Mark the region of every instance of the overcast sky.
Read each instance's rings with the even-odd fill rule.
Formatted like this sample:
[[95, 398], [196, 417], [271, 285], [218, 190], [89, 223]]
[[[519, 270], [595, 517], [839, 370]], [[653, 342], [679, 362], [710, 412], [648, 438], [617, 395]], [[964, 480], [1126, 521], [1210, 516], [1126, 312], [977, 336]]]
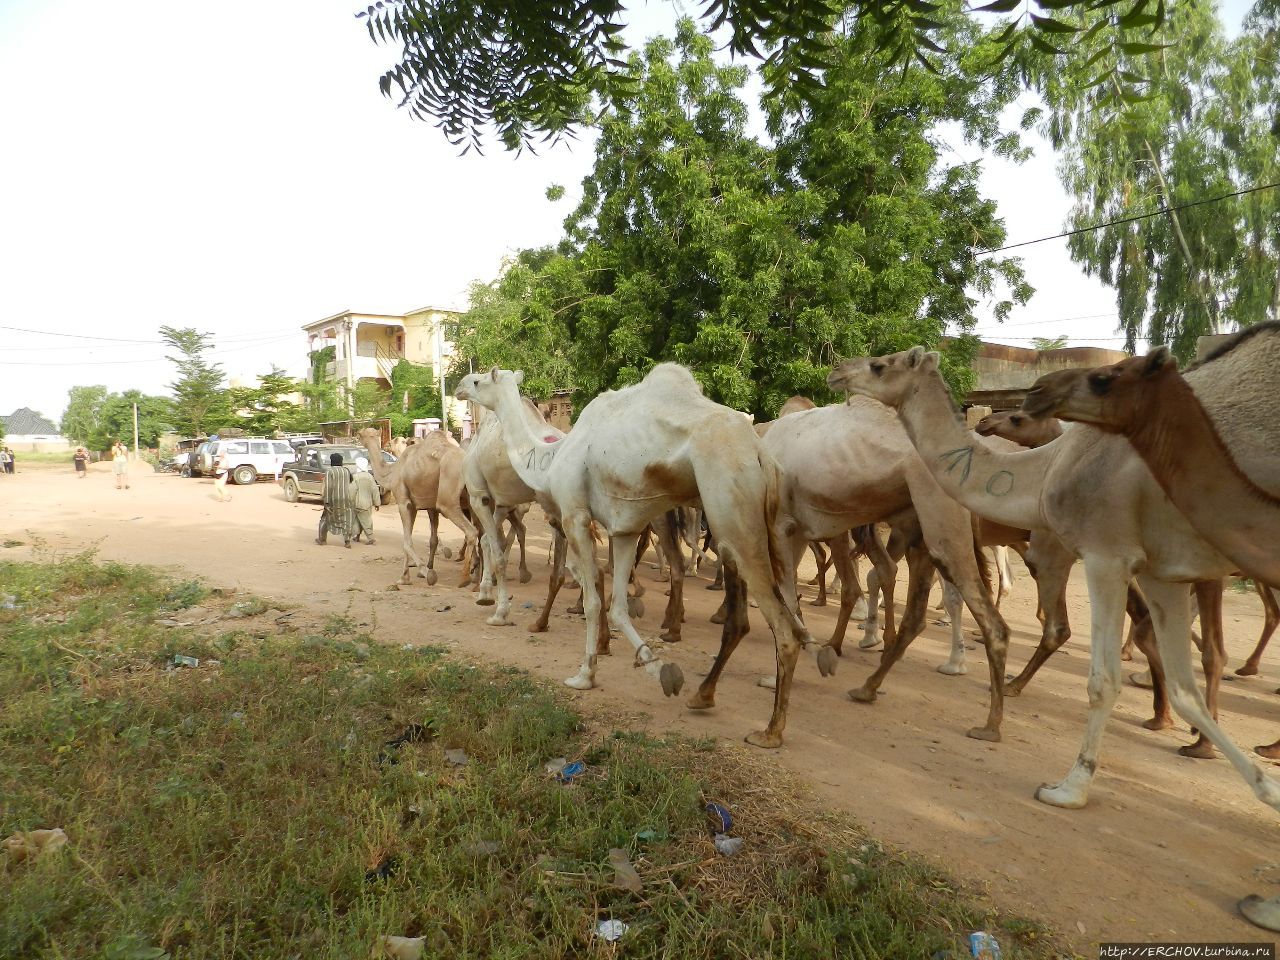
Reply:
[[[263, 372], [274, 362], [297, 374], [305, 368], [306, 341], [299, 325], [345, 310], [397, 313], [424, 306], [463, 307], [469, 282], [493, 277], [504, 255], [521, 248], [555, 242], [591, 162], [590, 142], [518, 158], [491, 147], [486, 156], [461, 156], [432, 128], [399, 111], [377, 91], [377, 77], [392, 60], [392, 49], [376, 47], [353, 16], [354, 0], [232, 0], [125, 8], [98, 0], [0, 0], [0, 185], [0, 414], [27, 405], [57, 419], [73, 384], [162, 392], [172, 373], [156, 330], [162, 324], [197, 327], [217, 335], [216, 358], [233, 377]], [[1025, 268], [1039, 294], [1002, 328], [983, 323], [985, 338], [1025, 344], [1030, 336], [1070, 334], [1073, 342], [1116, 346], [1114, 296], [1072, 266], [1061, 240], [1023, 250]], [[997, 201], [1012, 243], [1058, 232], [1069, 208], [1045, 145], [1021, 168], [990, 158], [983, 187]], [[677, 10], [668, 0], [652, 0], [632, 13], [631, 42], [668, 28]], [[551, 204], [543, 193], [554, 182], [568, 187], [565, 199]], [[964, 160], [979, 153], [961, 146]]]

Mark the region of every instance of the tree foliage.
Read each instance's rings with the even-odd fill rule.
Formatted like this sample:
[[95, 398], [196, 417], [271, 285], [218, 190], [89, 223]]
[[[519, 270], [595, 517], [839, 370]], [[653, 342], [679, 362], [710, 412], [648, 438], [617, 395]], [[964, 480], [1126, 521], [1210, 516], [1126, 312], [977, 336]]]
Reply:
[[178, 328], [163, 325], [159, 331], [163, 340], [176, 352], [167, 358], [177, 367], [177, 379], [168, 385], [173, 397], [173, 417], [175, 429], [188, 436], [203, 435], [212, 425], [229, 419], [232, 413], [229, 407], [230, 398], [224, 388], [224, 376], [220, 366], [207, 360], [204, 355], [210, 348], [211, 334], [201, 333], [193, 328]]
[[[1042, 67], [1035, 78], [1049, 108], [1042, 127], [1062, 154], [1059, 170], [1064, 184], [1076, 201], [1067, 228], [1080, 229], [1192, 203], [1280, 181], [1280, 131], [1276, 111], [1279, 44], [1276, 3], [1264, 2], [1252, 11], [1236, 41], [1227, 40], [1213, 4], [1180, 4], [1172, 11], [1167, 28], [1174, 45], [1132, 44], [1110, 60], [1111, 50], [1083, 41], [1083, 51], [1104, 66], [1092, 77]], [[1069, 239], [1070, 254], [1084, 269], [1115, 288], [1120, 325], [1131, 351], [1139, 338], [1170, 344], [1181, 359], [1193, 357], [1198, 336], [1280, 315], [1280, 190], [1269, 189], [1081, 233]], [[1142, 96], [1114, 96], [1134, 76], [1147, 80]]]
[[131, 446], [133, 435], [133, 405], [138, 404], [139, 441], [142, 446], [155, 448], [158, 444], [160, 435], [171, 430], [172, 405], [169, 398], [149, 395], [133, 389], [119, 393], [110, 392], [102, 385], [72, 387], [69, 392], [68, 404], [60, 422], [61, 434], [91, 450], [106, 451], [117, 438]]
[[768, 116], [773, 146], [746, 134], [745, 68], [716, 65], [710, 40], [684, 19], [674, 40], [656, 39], [630, 61], [638, 94], [603, 117], [593, 170], [558, 251], [525, 253], [495, 283], [473, 289], [473, 308], [460, 322], [459, 351], [478, 365], [526, 366], [528, 391], [539, 396], [572, 383], [578, 407], [602, 391], [636, 382], [659, 360], [688, 364], [713, 399], [766, 418], [792, 393], [826, 398], [825, 376], [838, 357], [938, 344], [946, 331], [961, 335], [948, 346], [946, 372], [957, 387], [964, 386], [974, 338], [963, 336], [975, 321], [966, 287], [990, 297], [1005, 289], [1018, 301], [1031, 294], [1015, 261], [975, 257], [974, 250], [999, 245], [1004, 235], [993, 205], [977, 193], [977, 165], [944, 163], [934, 127], [943, 120], [956, 120], [968, 136], [1013, 156], [1019, 152], [1018, 136], [1000, 131], [997, 115], [1019, 88], [1010, 78], [985, 75], [992, 40], [958, 17], [951, 29], [968, 51], [944, 77], [917, 70], [889, 87], [882, 82], [886, 63], [868, 32], [844, 38], [820, 95], [772, 99]]
[[[623, 58], [624, 4], [619, 0], [543, 0], [537, 4], [498, 0], [377, 0], [355, 15], [364, 22], [372, 40], [398, 48], [398, 61], [380, 77], [380, 90], [419, 119], [434, 122], [455, 145], [478, 146], [490, 124], [508, 149], [524, 148], [537, 138], [556, 139], [586, 121], [594, 97], [607, 104], [634, 94], [633, 77]], [[915, 65], [934, 72], [963, 52], [963, 39], [949, 28], [962, 7], [952, 0], [704, 0], [702, 15], [711, 30], [726, 28], [731, 53], [764, 59], [765, 77], [775, 94], [794, 89], [806, 97], [823, 89], [829, 69], [840, 64], [840, 48], [848, 39], [872, 36], [878, 59], [893, 67]], [[1103, 9], [1091, 36], [1117, 50], [1127, 42], [1130, 31], [1161, 26], [1167, 10], [1190, 0], [992, 0], [974, 8], [985, 15], [1017, 14], [1001, 26], [989, 57], [993, 63], [1026, 49], [1054, 57], [1076, 49], [1081, 26], [1062, 17], [1063, 12]]]

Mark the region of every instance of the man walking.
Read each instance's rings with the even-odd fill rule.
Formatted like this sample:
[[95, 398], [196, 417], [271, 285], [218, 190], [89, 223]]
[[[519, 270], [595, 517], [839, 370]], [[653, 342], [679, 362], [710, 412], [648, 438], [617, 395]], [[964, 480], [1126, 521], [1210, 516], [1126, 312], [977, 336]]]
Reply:
[[118, 438], [112, 446], [113, 471], [116, 483], [116, 489], [129, 489], [128, 466], [129, 455], [128, 449]]
[[330, 465], [325, 471], [323, 490], [323, 507], [316, 542], [321, 545], [325, 545], [329, 531], [342, 534], [345, 547], [351, 548], [351, 529], [353, 525], [351, 476], [344, 465], [342, 455], [335, 452], [330, 455]]
[[358, 543], [362, 532], [365, 536], [367, 543], [372, 545], [376, 542], [373, 535], [373, 511], [380, 504], [381, 496], [378, 486], [370, 472], [357, 469], [352, 483], [354, 492], [353, 497], [355, 528], [355, 539]]

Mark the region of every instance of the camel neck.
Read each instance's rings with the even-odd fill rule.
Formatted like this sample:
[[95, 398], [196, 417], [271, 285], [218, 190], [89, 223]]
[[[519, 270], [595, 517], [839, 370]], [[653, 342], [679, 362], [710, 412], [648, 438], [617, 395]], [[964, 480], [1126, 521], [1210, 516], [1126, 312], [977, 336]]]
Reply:
[[384, 459], [381, 446], [365, 439], [363, 444], [369, 455], [371, 471], [375, 479], [381, 487], [386, 488], [390, 485], [391, 475], [391, 468]]
[[499, 396], [495, 411], [503, 427], [502, 433], [510, 461], [522, 481], [537, 493], [547, 493], [548, 485], [547, 473], [560, 447], [559, 439], [548, 441], [553, 434], [543, 423], [545, 434], [541, 435], [536, 431], [516, 385], [510, 381], [499, 384]]
[[1273, 547], [1280, 534], [1280, 500], [1253, 483], [1240, 468], [1192, 388], [1181, 375], [1173, 371], [1156, 379], [1149, 389], [1136, 391], [1136, 403], [1125, 434], [1172, 502], [1200, 534], [1248, 575], [1271, 584], [1280, 584], [1280, 558]]
[[915, 388], [899, 406], [899, 417], [926, 467], [944, 491], [979, 516], [1020, 529], [1044, 527], [1040, 504], [1047, 466], [1055, 454], [1043, 448], [1005, 453], [994, 451], [963, 424], [940, 377], [936, 373], [920, 378]]

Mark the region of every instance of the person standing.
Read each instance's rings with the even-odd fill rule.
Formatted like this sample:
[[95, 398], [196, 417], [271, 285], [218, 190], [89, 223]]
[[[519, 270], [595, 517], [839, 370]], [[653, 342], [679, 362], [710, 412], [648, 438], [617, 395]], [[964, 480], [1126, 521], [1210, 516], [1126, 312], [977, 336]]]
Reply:
[[226, 484], [230, 473], [227, 448], [223, 446], [214, 459], [214, 496], [220, 502], [226, 502], [232, 499], [231, 495], [226, 492]]
[[73, 458], [76, 474], [79, 479], [83, 480], [87, 473], [87, 465], [89, 457], [88, 451], [82, 446], [78, 446], [74, 452]]
[[330, 457], [330, 466], [326, 468], [323, 487], [323, 507], [316, 542], [321, 545], [325, 545], [329, 531], [342, 534], [345, 547], [351, 548], [351, 529], [353, 525], [351, 476], [344, 464], [341, 453], [334, 452]]
[[6, 472], [11, 475], [15, 473], [16, 465], [16, 457], [12, 449], [6, 446], [5, 450], [7, 454]]
[[129, 489], [128, 466], [128, 460], [129, 456], [128, 449], [118, 438], [114, 443], [111, 450], [113, 466], [117, 489]]
[[373, 534], [373, 510], [378, 508], [381, 498], [381, 494], [377, 484], [371, 473], [366, 470], [357, 469], [352, 482], [353, 488], [353, 512], [355, 524], [355, 535], [353, 539], [358, 543], [362, 532], [365, 536], [367, 544], [376, 544]]
[[0, 447], [0, 474], [8, 475], [11, 471], [9, 465], [9, 458], [10, 456], [7, 447]]

